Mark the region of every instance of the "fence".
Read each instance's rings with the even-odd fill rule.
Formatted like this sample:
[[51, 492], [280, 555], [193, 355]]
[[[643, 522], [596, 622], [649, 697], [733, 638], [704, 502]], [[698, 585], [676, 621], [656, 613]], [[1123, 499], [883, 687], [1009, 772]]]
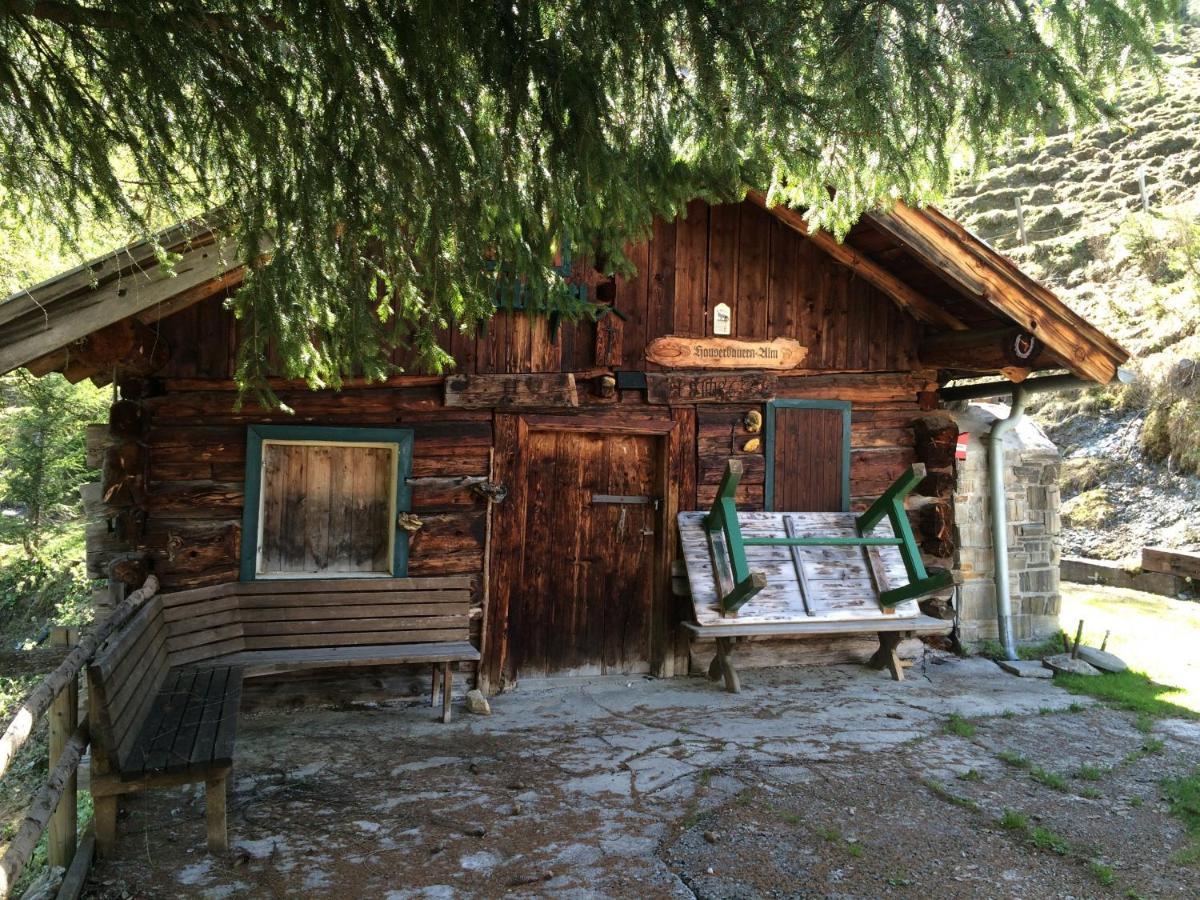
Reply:
[[[0, 780], [7, 774], [18, 751], [26, 744], [43, 716], [49, 715], [48, 775], [44, 784], [35, 792], [16, 833], [0, 857], [0, 899], [9, 897], [43, 835], [47, 834], [48, 863], [66, 870], [58, 895], [60, 899], [79, 896], [93, 857], [94, 840], [89, 833], [80, 841], [77, 819], [77, 769], [90, 741], [87, 714], [79, 719], [79, 674], [106, 639], [119, 629], [143, 604], [158, 592], [158, 580], [151, 574], [142, 587], [123, 600], [108, 617], [81, 636], [68, 629], [55, 629], [53, 636], [59, 651], [66, 656], [24, 699], [0, 738]], [[9, 669], [22, 666], [19, 653], [0, 664]]]

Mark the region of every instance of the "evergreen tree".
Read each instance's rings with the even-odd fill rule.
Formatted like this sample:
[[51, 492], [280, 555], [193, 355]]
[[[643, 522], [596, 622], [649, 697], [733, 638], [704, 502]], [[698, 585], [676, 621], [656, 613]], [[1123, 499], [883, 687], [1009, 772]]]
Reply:
[[644, 234], [655, 214], [674, 216], [688, 198], [737, 199], [748, 185], [771, 190], [772, 199], [807, 209], [812, 223], [841, 234], [863, 210], [897, 197], [920, 202], [947, 188], [958, 160], [973, 166], [1012, 136], [1038, 133], [1048, 122], [1091, 120], [1108, 113], [1103, 94], [1130, 62], [1151, 61], [1155, 27], [1177, 10], [1177, 0], [738, 0], [418, 0], [3, 0], [0, 14], [0, 190], [54, 221], [68, 238], [82, 213], [145, 230], [149, 221], [219, 206], [253, 272], [232, 304], [244, 325], [238, 375], [245, 385], [263, 387], [268, 343], [277, 347], [288, 375], [334, 386], [351, 373], [385, 377], [391, 347], [409, 346], [422, 368], [437, 370], [449, 361], [436, 343], [439, 328], [472, 328], [491, 314], [498, 281], [525, 280], [527, 311], [575, 316], [599, 311], [574, 299], [552, 264], [562, 246], [593, 249], [608, 268], [621, 268], [623, 243]]
[[38, 540], [50, 526], [78, 511], [80, 502], [78, 489], [86, 479], [85, 424], [104, 419], [107, 403], [104, 393], [88, 384], [73, 385], [57, 374], [38, 379], [21, 370], [0, 380], [0, 514], [0, 543], [20, 541], [30, 560], [38, 556]]

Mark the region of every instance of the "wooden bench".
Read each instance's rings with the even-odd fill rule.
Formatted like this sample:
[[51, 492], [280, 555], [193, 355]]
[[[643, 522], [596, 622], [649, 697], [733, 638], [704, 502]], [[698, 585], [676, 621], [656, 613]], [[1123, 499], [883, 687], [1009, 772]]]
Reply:
[[173, 664], [198, 669], [237, 666], [249, 677], [316, 669], [402, 665], [431, 665], [434, 671], [430, 705], [436, 705], [440, 685], [443, 722], [450, 722], [453, 664], [479, 661], [479, 651], [469, 642], [471, 577], [451, 576], [423, 578], [355, 578], [308, 580], [265, 580], [220, 585], [163, 595], [167, 645]]
[[840, 635], [878, 634], [879, 648], [868, 663], [876, 669], [887, 667], [896, 681], [904, 679], [896, 647], [907, 636], [949, 632], [953, 624], [921, 614], [917, 599], [954, 586], [954, 574], [940, 570], [926, 571], [903, 500], [926, 475], [924, 467], [916, 463], [863, 512], [740, 512], [735, 505], [736, 489], [742, 474], [741, 460], [729, 460], [711, 510], [680, 512], [677, 517], [694, 620], [682, 625], [695, 636], [715, 639], [716, 653], [708, 672], [713, 681], [723, 676], [727, 690], [738, 693], [741, 683], [731, 658], [736, 639], [763, 636], [794, 638]]
[[727, 691], [740, 693], [740, 679], [732, 659], [734, 646], [738, 638], [765, 637], [796, 638], [866, 634], [877, 634], [881, 645], [866, 665], [878, 671], [886, 667], [896, 682], [904, 680], [903, 667], [897, 652], [898, 645], [905, 638], [922, 635], [949, 633], [953, 626], [951, 622], [922, 615], [912, 617], [883, 620], [808, 622], [792, 624], [755, 624], [719, 626], [702, 626], [689, 622], [682, 623], [685, 629], [700, 638], [714, 638], [717, 651], [709, 667], [708, 676], [713, 682], [723, 678]]
[[232, 765], [243, 672], [236, 666], [220, 666], [201, 672], [171, 666], [162, 598], [156, 595], [123, 628], [102, 645], [88, 668], [92, 743], [91, 778], [97, 843], [102, 853], [111, 854], [115, 846], [118, 796], [148, 789], [203, 781], [206, 786], [207, 845], [213, 853], [228, 849], [226, 810], [227, 781]]

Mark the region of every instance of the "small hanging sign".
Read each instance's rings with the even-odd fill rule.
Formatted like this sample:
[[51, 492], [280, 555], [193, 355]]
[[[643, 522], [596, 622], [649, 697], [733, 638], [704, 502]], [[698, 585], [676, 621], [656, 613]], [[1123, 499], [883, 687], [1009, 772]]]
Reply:
[[697, 338], [666, 336], [651, 341], [646, 350], [646, 358], [648, 362], [670, 368], [731, 369], [791, 369], [799, 365], [806, 357], [807, 349], [794, 339], [778, 338], [772, 341], [743, 341], [725, 338]]
[[713, 333], [716, 335], [727, 336], [731, 334], [732, 330], [732, 313], [729, 305], [723, 302], [718, 304], [714, 307], [713, 314]]

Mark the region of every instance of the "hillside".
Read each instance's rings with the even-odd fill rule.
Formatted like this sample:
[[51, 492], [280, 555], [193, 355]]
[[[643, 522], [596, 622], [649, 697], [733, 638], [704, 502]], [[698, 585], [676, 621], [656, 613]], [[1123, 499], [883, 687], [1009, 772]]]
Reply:
[[[1138, 378], [1132, 386], [1044, 399], [1034, 413], [1064, 454], [1064, 552], [1110, 559], [1135, 557], [1146, 542], [1196, 549], [1200, 543], [1200, 393], [1200, 223], [1200, 25], [1183, 25], [1157, 48], [1164, 71], [1130, 76], [1115, 99], [1121, 117], [1074, 133], [1065, 129], [1041, 142], [1016, 147], [1005, 160], [943, 204], [947, 211], [1057, 291], [1067, 303], [1121, 341], [1134, 355], [1128, 367]], [[1144, 172], [1150, 211], [1143, 212], [1138, 170]], [[1021, 201], [1027, 244], [1021, 244], [1016, 203]]]

